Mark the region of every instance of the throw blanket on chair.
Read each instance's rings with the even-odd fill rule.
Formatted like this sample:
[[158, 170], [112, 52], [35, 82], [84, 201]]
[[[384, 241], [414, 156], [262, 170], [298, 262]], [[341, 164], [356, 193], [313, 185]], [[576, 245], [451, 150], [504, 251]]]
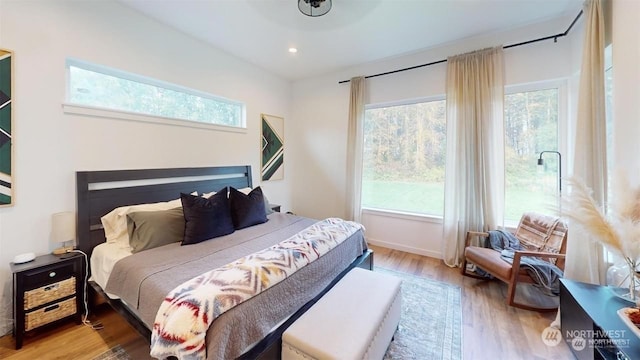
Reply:
[[[546, 294], [551, 295], [559, 295], [559, 280], [563, 275], [563, 271], [553, 264], [543, 259], [527, 256], [522, 256], [520, 266], [526, 269], [528, 273]], [[489, 231], [489, 236], [484, 246], [495, 250], [501, 252], [501, 258], [509, 263], [513, 263], [514, 250], [526, 250], [515, 236], [509, 232], [500, 230], [495, 231]]]
[[172, 356], [182, 359], [206, 359], [205, 335], [211, 323], [219, 316], [230, 309], [280, 282], [298, 270], [325, 254], [363, 227], [360, 224], [335, 218], [330, 218], [316, 223], [293, 236], [271, 247], [239, 259], [222, 267], [207, 272], [180, 285], [169, 293], [159, 308], [152, 331], [151, 346], [151, 356], [162, 359]]

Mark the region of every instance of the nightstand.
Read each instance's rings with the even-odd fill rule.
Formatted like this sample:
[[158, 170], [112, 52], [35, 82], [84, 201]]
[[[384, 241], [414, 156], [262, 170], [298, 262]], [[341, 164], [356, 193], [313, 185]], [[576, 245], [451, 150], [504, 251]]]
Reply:
[[13, 275], [13, 305], [14, 327], [13, 333], [16, 340], [16, 349], [21, 349], [25, 332], [66, 319], [74, 317], [79, 325], [82, 320], [84, 285], [84, 258], [82, 254], [76, 253], [69, 253], [60, 256], [49, 254], [37, 257], [32, 261], [21, 264], [10, 264]]

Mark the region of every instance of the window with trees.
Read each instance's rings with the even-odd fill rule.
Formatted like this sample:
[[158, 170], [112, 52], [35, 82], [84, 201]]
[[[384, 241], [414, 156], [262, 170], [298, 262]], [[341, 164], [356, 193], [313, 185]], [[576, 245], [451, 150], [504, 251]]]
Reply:
[[427, 101], [367, 107], [365, 111], [363, 151], [362, 208], [416, 214], [442, 216], [444, 209], [444, 188], [446, 140], [445, 99], [441, 98]]
[[[423, 215], [442, 216], [444, 211], [444, 187], [446, 156], [446, 101], [442, 98], [434, 100], [386, 105], [368, 106], [365, 111], [363, 153], [362, 208]], [[555, 210], [558, 203], [559, 157], [553, 153], [544, 154], [544, 166], [536, 165], [541, 151], [559, 151], [559, 140], [562, 86], [556, 84], [538, 85], [532, 88], [515, 87], [507, 90], [504, 103], [505, 131], [505, 223], [516, 224], [524, 212], [533, 211], [548, 213]]]
[[244, 104], [240, 102], [229, 100], [196, 90], [93, 64], [69, 59], [66, 64], [67, 70], [67, 102], [73, 104], [111, 110], [137, 113], [159, 117], [241, 128], [245, 128]]
[[537, 162], [541, 151], [559, 151], [559, 119], [560, 87], [556, 86], [525, 91], [508, 91], [505, 97], [504, 107], [505, 129], [505, 224], [517, 223], [523, 213], [529, 211], [548, 213], [558, 204], [558, 183], [559, 157], [553, 153], [548, 153], [543, 155], [544, 165], [538, 167]]

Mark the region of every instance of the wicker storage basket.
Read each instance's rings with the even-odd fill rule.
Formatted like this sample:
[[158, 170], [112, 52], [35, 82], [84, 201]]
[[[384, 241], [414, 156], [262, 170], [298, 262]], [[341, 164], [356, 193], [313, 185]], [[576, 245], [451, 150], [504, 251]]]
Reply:
[[75, 277], [71, 277], [71, 278], [28, 291], [24, 292], [24, 309], [28, 310], [64, 297], [74, 294], [76, 290], [76, 281]]
[[76, 299], [74, 297], [31, 312], [26, 314], [25, 315], [25, 331], [27, 331], [63, 318], [72, 315], [76, 313]]

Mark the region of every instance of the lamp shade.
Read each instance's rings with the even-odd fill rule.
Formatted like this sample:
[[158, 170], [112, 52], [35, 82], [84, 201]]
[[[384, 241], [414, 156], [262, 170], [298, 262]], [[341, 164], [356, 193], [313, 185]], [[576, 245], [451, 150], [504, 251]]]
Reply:
[[75, 212], [60, 212], [52, 215], [52, 242], [60, 242], [75, 241], [76, 235], [76, 229]]
[[332, 6], [332, 0], [298, 0], [298, 6], [300, 11], [307, 16], [316, 17], [324, 15], [330, 11]]

